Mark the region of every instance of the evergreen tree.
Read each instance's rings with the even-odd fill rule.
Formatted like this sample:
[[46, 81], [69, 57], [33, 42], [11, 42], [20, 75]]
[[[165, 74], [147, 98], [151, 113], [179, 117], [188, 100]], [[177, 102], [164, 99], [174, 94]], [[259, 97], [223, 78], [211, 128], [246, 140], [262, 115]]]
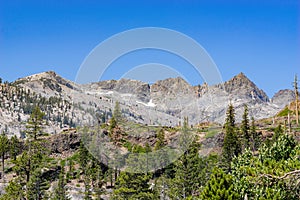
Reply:
[[112, 138], [113, 131], [116, 126], [117, 126], [117, 122], [114, 116], [110, 119], [110, 124], [109, 128], [111, 136]]
[[252, 147], [253, 151], [257, 151], [260, 146], [261, 142], [261, 136], [256, 130], [255, 122], [254, 117], [251, 117], [251, 123], [250, 132], [252, 143]]
[[82, 170], [83, 174], [83, 180], [85, 188], [85, 193], [84, 199], [87, 200], [91, 199], [91, 193], [90, 188], [91, 190], [90, 183], [91, 185], [90, 170], [90, 164], [89, 166], [90, 161], [92, 158], [90, 154], [84, 145], [82, 141], [81, 141], [79, 149], [79, 159], [80, 169]]
[[138, 199], [149, 200], [153, 200], [155, 199], [155, 195], [150, 189], [148, 184], [151, 176], [146, 174], [131, 173], [125, 172], [121, 172], [121, 173], [116, 182], [115, 189], [113, 193], [112, 199], [115, 200], [134, 200]]
[[185, 199], [189, 197], [193, 196], [199, 193], [199, 190], [202, 185], [204, 177], [202, 173], [204, 168], [204, 164], [202, 160], [199, 156], [198, 150], [199, 146], [196, 142], [192, 142], [188, 150], [176, 161], [175, 166], [175, 177], [172, 181], [169, 196], [173, 199]]
[[250, 144], [250, 132], [249, 134], [250, 130], [248, 114], [248, 108], [246, 104], [244, 106], [244, 112], [242, 118], [241, 130], [242, 136], [243, 146], [244, 150], [245, 148], [249, 148]]
[[43, 113], [38, 109], [40, 108], [35, 108], [28, 121], [26, 133], [29, 135], [24, 145], [24, 149], [20, 156], [13, 162], [15, 165], [13, 169], [18, 176], [19, 183], [22, 185], [26, 185], [25, 196], [26, 194], [27, 199], [39, 199], [46, 198], [45, 190], [49, 187], [48, 182], [43, 175], [46, 166], [49, 167], [49, 159], [48, 155], [49, 153], [43, 146], [41, 142], [43, 141], [38, 138], [40, 136], [42, 120]]
[[166, 148], [165, 147], [165, 134], [163, 129], [160, 129], [157, 134], [156, 136], [157, 140], [154, 147], [154, 151], [155, 153], [151, 155], [154, 155], [153, 161], [155, 166], [154, 167], [156, 170], [156, 176], [158, 176], [163, 173], [164, 167], [166, 167], [167, 164], [169, 160], [168, 159], [168, 153]]
[[230, 167], [230, 162], [232, 161], [233, 157], [238, 155], [241, 151], [241, 147], [236, 132], [235, 119], [234, 108], [231, 103], [228, 108], [225, 124], [225, 134], [223, 147], [222, 154], [224, 161], [224, 165], [225, 163], [226, 167]]
[[26, 128], [26, 136], [30, 138], [30, 139], [37, 140], [37, 137], [42, 135], [43, 122], [43, 118], [45, 114], [41, 111], [39, 107], [36, 106], [33, 110], [27, 123]]
[[165, 146], [164, 143], [165, 138], [165, 134], [163, 129], [159, 129], [159, 131], [158, 131], [156, 136], [157, 140], [155, 144], [154, 150], [158, 150]]
[[47, 199], [46, 192], [46, 191], [49, 187], [50, 186], [49, 183], [43, 175], [41, 169], [36, 169], [32, 174], [29, 181], [26, 186], [26, 191], [27, 200], [32, 200]]
[[282, 199], [295, 200], [300, 198], [299, 178], [300, 172], [299, 173], [300, 162], [299, 158], [300, 152], [300, 147], [296, 140], [291, 136], [283, 134], [281, 134], [274, 143], [267, 145], [263, 143], [258, 152], [258, 156], [256, 156], [248, 149], [237, 157], [235, 157], [231, 164], [232, 169], [231, 172], [234, 184], [234, 190], [238, 193], [240, 197], [239, 199], [244, 199], [247, 195], [247, 199], [275, 199], [277, 200]]
[[9, 143], [9, 152], [11, 159], [13, 159], [15, 162], [16, 158], [16, 157], [20, 151], [20, 142], [16, 135], [15, 135], [11, 137]]
[[282, 135], [284, 131], [283, 132], [282, 126], [280, 123], [274, 130], [274, 132], [271, 143], [272, 144], [278, 140], [279, 136], [281, 136]]
[[0, 136], [0, 153], [2, 161], [2, 177], [4, 177], [5, 163], [5, 156], [6, 154], [9, 150], [9, 142], [8, 138], [6, 134], [2, 133]]
[[93, 189], [96, 195], [97, 199], [101, 200], [101, 194], [105, 193], [104, 192], [104, 189], [103, 191], [102, 187], [104, 184], [104, 175], [101, 164], [100, 162], [94, 159], [93, 160], [93, 165], [91, 169], [93, 170], [91, 178], [92, 179], [92, 183]]
[[122, 119], [122, 114], [120, 106], [120, 103], [117, 101], [116, 101], [113, 113], [113, 117], [114, 117], [117, 123], [121, 121]]
[[5, 188], [5, 192], [2, 196], [1, 194], [0, 200], [23, 200], [25, 199], [25, 195], [23, 185], [19, 183], [21, 182], [19, 178], [17, 177], [9, 182], [7, 186]]
[[225, 174], [223, 170], [216, 168], [215, 167], [212, 174], [210, 179], [207, 183], [202, 192], [200, 196], [202, 198], [200, 199], [211, 200], [234, 200], [239, 199], [238, 194], [234, 191], [234, 187], [231, 175], [227, 174]]
[[51, 200], [68, 200], [70, 199], [67, 195], [66, 183], [65, 170], [65, 165], [63, 161], [60, 162], [61, 167], [61, 171], [60, 171], [58, 183], [54, 191], [54, 194]]
[[199, 156], [199, 151], [198, 153], [199, 145], [196, 141], [196, 138], [192, 136], [188, 129], [187, 119], [186, 117], [183, 124], [182, 133], [182, 142], [184, 143], [183, 148], [186, 150], [175, 163], [175, 177], [172, 181], [170, 189], [169, 196], [173, 199], [184, 199], [195, 195], [199, 193], [199, 190], [202, 184], [203, 176], [202, 171], [204, 167], [203, 164], [204, 164], [202, 160]]

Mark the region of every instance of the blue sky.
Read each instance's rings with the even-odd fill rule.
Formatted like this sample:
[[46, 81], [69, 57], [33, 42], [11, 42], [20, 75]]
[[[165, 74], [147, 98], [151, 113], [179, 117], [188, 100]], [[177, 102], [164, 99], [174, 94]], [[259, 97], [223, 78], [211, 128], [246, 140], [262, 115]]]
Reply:
[[[205, 48], [212, 58], [220, 71], [223, 80], [227, 80], [240, 72], [244, 73], [271, 97], [278, 89], [292, 88], [292, 82], [296, 72], [300, 77], [300, 6], [299, 0], [239, 1], [112, 1], [49, 1], [45, 3], [41, 1], [7, 1], [0, 0], [0, 76], [5, 80], [13, 81], [18, 78], [44, 71], [53, 70], [64, 77], [75, 81], [76, 74], [81, 64], [90, 51], [101, 42], [115, 34], [130, 29], [142, 27], [161, 27], [175, 30], [187, 35], [195, 40]], [[106, 74], [105, 79], [116, 79], [122, 77], [124, 73], [124, 66], [129, 68], [153, 62], [175, 67], [180, 73], [190, 77], [191, 84], [195, 85], [204, 82], [198, 77], [194, 77], [189, 67], [177, 66], [185, 63], [177, 58], [161, 52], [149, 50], [120, 58]]]

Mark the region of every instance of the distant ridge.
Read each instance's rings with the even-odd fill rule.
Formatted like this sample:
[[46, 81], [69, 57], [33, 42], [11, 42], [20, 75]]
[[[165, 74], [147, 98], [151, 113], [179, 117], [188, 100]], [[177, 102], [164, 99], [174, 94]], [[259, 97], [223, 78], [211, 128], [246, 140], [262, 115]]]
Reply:
[[[119, 100], [124, 116], [129, 119], [141, 123], [154, 125], [157, 124], [171, 126], [176, 126], [181, 122], [183, 117], [187, 116], [190, 124], [196, 124], [209, 121], [223, 124], [227, 107], [230, 101], [234, 106], [236, 113], [236, 120], [240, 122], [244, 104], [247, 104], [249, 108], [249, 114], [257, 119], [267, 118], [275, 115], [293, 98], [291, 90], [282, 90], [275, 94], [270, 100], [264, 91], [256, 86], [244, 73], [240, 73], [229, 80], [219, 84], [210, 86], [205, 83], [197, 86], [193, 86], [188, 83], [181, 77], [164, 79], [157, 81], [151, 85], [142, 81], [126, 79], [101, 81], [87, 84], [78, 84], [63, 78], [53, 71], [48, 71], [21, 78], [12, 83], [15, 87], [22, 88], [26, 91], [30, 91], [32, 95], [36, 95], [38, 98], [43, 97], [47, 100], [52, 97], [60, 98], [63, 103], [59, 103], [57, 106], [62, 108], [68, 105], [68, 109], [60, 111], [58, 108], [51, 108], [47, 116], [52, 120], [56, 131], [65, 126], [62, 121], [63, 117], [74, 123], [80, 125], [89, 125], [97, 123], [97, 117], [96, 113], [108, 113], [108, 117], [112, 112], [115, 102]], [[16, 127], [22, 127], [21, 122], [18, 122], [16, 116], [24, 120], [29, 117], [22, 109], [17, 111], [12, 111], [9, 107], [1, 108], [3, 113], [8, 113], [0, 117], [4, 123], [0, 131], [5, 127], [5, 124], [15, 124]], [[4, 105], [11, 105], [12, 102], [5, 102]], [[14, 102], [16, 106], [22, 102]], [[22, 128], [14, 128], [17, 132]], [[17, 112], [12, 115], [11, 112]], [[60, 120], [58, 123], [54, 120]]]

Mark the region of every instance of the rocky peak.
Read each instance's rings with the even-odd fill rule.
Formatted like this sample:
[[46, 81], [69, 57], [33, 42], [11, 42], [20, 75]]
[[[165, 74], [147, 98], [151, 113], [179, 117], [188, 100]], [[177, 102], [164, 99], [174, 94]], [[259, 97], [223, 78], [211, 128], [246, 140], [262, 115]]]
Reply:
[[15, 82], [16, 85], [22, 85], [29, 88], [39, 88], [43, 90], [47, 88], [51, 90], [47, 92], [53, 91], [56, 92], [61, 93], [63, 89], [62, 87], [66, 87], [72, 90], [78, 90], [78, 88], [74, 82], [65, 79], [58, 75], [53, 71], [46, 71], [48, 72], [44, 72], [25, 77], [17, 80]]
[[257, 87], [245, 74], [241, 72], [228, 81], [227, 80], [224, 84], [224, 87], [225, 91], [231, 94], [237, 95], [240, 96], [245, 96], [249, 98], [252, 98], [253, 100], [260, 101], [268, 102], [270, 100], [269, 99], [265, 92]]
[[249, 78], [244, 75], [246, 74], [243, 74], [242, 72], [238, 74], [228, 81], [225, 82], [225, 90], [229, 92], [233, 91], [234, 90], [239, 88], [240, 87], [256, 87], [254, 83], [253, 82], [249, 80]]
[[287, 89], [283, 90], [280, 90], [272, 97], [271, 102], [283, 108], [285, 106], [289, 103], [293, 101], [295, 99], [295, 95], [294, 91]]
[[182, 78], [180, 77], [176, 77], [178, 78], [169, 78], [164, 80], [160, 80], [155, 83], [151, 86], [151, 91], [154, 92], [160, 91], [168, 94], [174, 93], [175, 94], [187, 94], [192, 92], [193, 91], [193, 87]]

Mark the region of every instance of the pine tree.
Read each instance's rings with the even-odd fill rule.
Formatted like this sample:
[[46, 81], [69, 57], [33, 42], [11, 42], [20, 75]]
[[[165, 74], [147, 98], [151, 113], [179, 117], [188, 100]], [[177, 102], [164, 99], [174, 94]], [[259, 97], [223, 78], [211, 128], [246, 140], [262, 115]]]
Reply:
[[65, 165], [63, 161], [60, 162], [61, 168], [61, 172], [60, 170], [59, 178], [57, 186], [54, 191], [54, 196], [50, 199], [53, 200], [67, 200], [71, 199], [67, 196], [66, 181], [65, 169]]
[[165, 134], [163, 129], [159, 129], [159, 131], [158, 131], [156, 136], [157, 140], [155, 144], [154, 150], [158, 150], [165, 146], [164, 143], [165, 138]]
[[235, 119], [234, 108], [231, 103], [228, 108], [227, 113], [225, 125], [225, 134], [223, 147], [222, 154], [224, 161], [224, 163], [229, 169], [230, 165], [231, 160], [232, 162], [233, 157], [239, 155], [237, 154], [241, 153], [241, 148], [240, 143], [237, 136], [236, 132]]
[[250, 132], [252, 143], [252, 147], [253, 151], [257, 151], [260, 146], [261, 142], [261, 136], [256, 130], [255, 122], [254, 117], [251, 117], [251, 123]]
[[92, 172], [91, 165], [91, 161], [93, 158], [89, 152], [84, 145], [82, 141], [81, 141], [79, 149], [79, 160], [80, 168], [82, 171], [83, 179], [85, 190], [84, 195], [85, 193], [84, 199], [87, 200], [92, 199], [91, 194], [91, 170]]
[[234, 187], [231, 175], [227, 174], [225, 174], [223, 170], [216, 168], [215, 167], [212, 174], [210, 179], [207, 183], [200, 196], [202, 198], [200, 199], [211, 200], [234, 200], [239, 199], [239, 198], [238, 194], [234, 191]]
[[42, 119], [43, 113], [38, 109], [40, 108], [35, 108], [28, 121], [26, 133], [29, 135], [24, 145], [25, 147], [21, 155], [17, 157], [15, 161], [12, 161], [15, 165], [13, 169], [18, 176], [19, 181], [21, 185], [26, 185], [25, 196], [29, 199], [41, 199], [47, 197], [45, 191], [49, 186], [48, 182], [43, 175], [46, 164], [49, 168], [49, 158], [48, 156], [49, 152], [43, 147], [42, 142], [39, 138], [42, 127]]
[[0, 136], [0, 153], [2, 161], [2, 178], [4, 177], [5, 169], [5, 156], [6, 154], [9, 150], [9, 141], [7, 136], [5, 135], [7, 134], [2, 133]]
[[175, 177], [172, 181], [172, 184], [171, 189], [169, 194], [172, 199], [185, 199], [194, 195], [198, 193], [203, 181], [203, 174], [201, 173], [204, 167], [204, 164], [202, 160], [199, 156], [198, 150], [199, 146], [198, 145], [194, 140], [186, 152], [176, 161], [175, 166]]
[[181, 146], [186, 150], [175, 163], [175, 177], [172, 181], [169, 196], [173, 199], [185, 199], [194, 195], [198, 193], [200, 188], [202, 184], [203, 177], [201, 172], [203, 169], [203, 162], [199, 155], [198, 148], [199, 150], [199, 145], [196, 141], [196, 138], [189, 132], [188, 127], [187, 118], [185, 118], [183, 125], [181, 142], [185, 144]]
[[120, 106], [120, 103], [117, 101], [116, 101], [114, 109], [113, 116], [115, 119], [118, 124], [122, 119], [122, 114]]
[[110, 124], [109, 128], [111, 136], [112, 138], [113, 131], [116, 126], [117, 126], [117, 122], [114, 116], [110, 119]]
[[155, 164], [155, 166], [154, 166], [156, 170], [156, 176], [158, 176], [163, 173], [163, 168], [166, 167], [167, 163], [169, 162], [168, 157], [168, 153], [164, 143], [165, 138], [165, 134], [163, 129], [160, 129], [157, 134], [156, 139], [157, 137], [157, 140], [154, 147], [154, 154], [151, 154], [154, 156], [153, 161]]
[[246, 104], [244, 106], [244, 112], [242, 118], [241, 130], [243, 145], [244, 150], [245, 148], [249, 148], [250, 144], [250, 136], [249, 132], [250, 130], [249, 123], [248, 112], [248, 108]]
[[15, 135], [11, 137], [9, 143], [9, 152], [11, 159], [16, 160], [16, 156], [17, 156], [20, 150], [20, 142], [18, 138], [17, 139], [16, 135]]
[[5, 193], [0, 196], [0, 200], [21, 200], [25, 199], [25, 195], [23, 185], [19, 183], [21, 183], [20, 178], [17, 177], [9, 182], [7, 186], [5, 188]]
[[46, 191], [50, 186], [49, 182], [46, 179], [42, 174], [42, 173], [41, 169], [36, 169], [32, 174], [29, 181], [26, 186], [26, 190], [27, 192], [26, 197], [27, 195], [27, 200], [33, 200], [46, 199]]
[[96, 195], [97, 199], [101, 199], [101, 194], [105, 193], [104, 192], [104, 189], [103, 191], [102, 187], [104, 184], [104, 175], [102, 169], [101, 163], [98, 161], [94, 159], [93, 160], [93, 165], [91, 169], [93, 170], [92, 175], [92, 181], [93, 189]]
[[43, 118], [45, 114], [41, 111], [39, 107], [36, 106], [33, 110], [27, 123], [26, 128], [26, 134], [30, 139], [37, 140], [37, 137], [42, 135], [43, 122]]
[[149, 183], [148, 185], [151, 176], [146, 174], [131, 173], [125, 172], [121, 172], [121, 173], [116, 182], [115, 189], [113, 193], [112, 200], [137, 200], [135, 199], [151, 200], [155, 199], [155, 195], [149, 188]]

